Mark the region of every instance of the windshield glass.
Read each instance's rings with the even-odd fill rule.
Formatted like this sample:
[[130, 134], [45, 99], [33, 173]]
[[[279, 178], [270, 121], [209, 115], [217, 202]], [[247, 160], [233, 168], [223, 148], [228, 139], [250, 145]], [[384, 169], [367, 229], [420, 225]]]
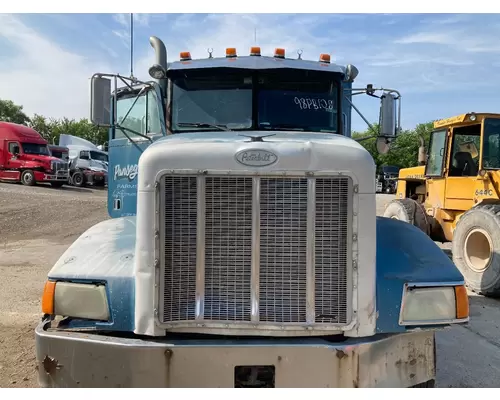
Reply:
[[93, 160], [108, 162], [108, 155], [98, 152], [94, 151], [90, 151], [90, 158]]
[[26, 154], [37, 155], [45, 155], [49, 156], [50, 154], [47, 145], [43, 144], [27, 143], [22, 143], [21, 145], [24, 153]]
[[338, 128], [338, 84], [339, 76], [316, 71], [282, 69], [278, 70], [255, 71], [242, 69], [221, 69], [175, 71], [173, 75], [171, 115], [173, 132], [179, 132], [221, 129], [240, 130], [256, 129], [271, 130], [301, 130], [336, 133]]
[[68, 158], [68, 154], [69, 153], [58, 150], [51, 150], [52, 156], [61, 159], [66, 159]]
[[483, 153], [483, 158], [482, 162], [483, 168], [488, 169], [500, 169], [500, 119], [485, 119], [484, 122]]
[[[150, 89], [137, 98], [139, 91], [129, 92], [125, 92], [118, 98], [116, 110], [117, 115], [116, 118], [117, 125], [123, 128], [128, 136], [133, 136], [134, 132], [143, 135], [162, 133], [161, 125], [160, 112], [161, 107], [154, 89]], [[114, 137], [116, 138], [127, 137], [118, 126], [115, 130]]]
[[295, 70], [279, 70], [277, 71], [270, 71], [260, 74], [259, 81], [258, 112], [258, 125], [259, 129], [285, 128], [312, 131], [337, 132], [338, 112], [337, 99], [338, 95], [337, 86], [331, 77], [327, 78], [326, 74], [313, 71]]
[[179, 77], [173, 79], [173, 98], [172, 127], [173, 131], [211, 130], [215, 128], [208, 126], [181, 126], [185, 124], [231, 125], [231, 129], [252, 128], [252, 73], [248, 71], [234, 70], [219, 70], [218, 74], [208, 69], [200, 71], [186, 71]]

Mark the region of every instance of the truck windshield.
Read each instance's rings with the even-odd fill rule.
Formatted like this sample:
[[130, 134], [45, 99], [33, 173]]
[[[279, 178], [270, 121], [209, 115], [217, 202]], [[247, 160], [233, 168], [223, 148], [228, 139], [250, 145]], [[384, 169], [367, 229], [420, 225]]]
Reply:
[[483, 168], [488, 169], [500, 169], [500, 119], [493, 119], [489, 118], [484, 120], [483, 154], [482, 164]]
[[259, 81], [258, 110], [258, 129], [278, 129], [283, 128], [312, 131], [337, 132], [338, 118], [338, 91], [336, 82], [332, 79], [330, 74], [304, 70], [278, 70], [274, 71], [267, 71], [260, 74]]
[[58, 150], [51, 150], [52, 156], [61, 159], [66, 159], [68, 158], [68, 154], [69, 153]]
[[298, 130], [336, 133], [339, 121], [338, 92], [338, 77], [329, 73], [301, 70], [289, 70], [285, 69], [256, 71], [252, 70], [226, 68], [183, 71], [174, 71], [173, 75], [171, 115], [173, 132], [213, 130], [219, 128], [223, 130], [244, 130], [255, 129], [278, 130]]
[[210, 69], [187, 71], [173, 81], [173, 100], [172, 119], [173, 131], [180, 132], [184, 131], [215, 130], [210, 125], [230, 126], [231, 129], [247, 129], [252, 127], [252, 95], [253, 79], [251, 71], [224, 69], [215, 73]]
[[94, 151], [90, 151], [90, 158], [93, 160], [108, 162], [108, 155], [98, 152]]
[[47, 145], [43, 144], [29, 143], [22, 143], [21, 145], [24, 153], [26, 154], [37, 155], [45, 155], [49, 156], [50, 154]]

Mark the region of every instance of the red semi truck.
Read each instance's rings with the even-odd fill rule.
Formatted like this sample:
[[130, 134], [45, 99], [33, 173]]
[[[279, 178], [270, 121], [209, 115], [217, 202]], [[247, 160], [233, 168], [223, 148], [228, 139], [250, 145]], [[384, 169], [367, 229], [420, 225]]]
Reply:
[[26, 126], [7, 122], [0, 122], [0, 181], [19, 182], [25, 185], [31, 186], [37, 183], [49, 183], [55, 187], [60, 187], [68, 182], [68, 163], [64, 161], [52, 156], [49, 150], [47, 141], [36, 131]]

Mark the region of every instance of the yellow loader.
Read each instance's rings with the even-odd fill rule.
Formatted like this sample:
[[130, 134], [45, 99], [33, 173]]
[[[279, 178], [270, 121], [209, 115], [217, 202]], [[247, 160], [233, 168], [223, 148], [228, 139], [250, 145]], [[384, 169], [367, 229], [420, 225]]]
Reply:
[[[415, 167], [400, 170], [396, 195], [396, 199], [389, 203], [384, 213], [385, 217], [398, 219], [415, 225], [429, 235], [435, 241], [452, 243], [453, 261], [463, 274], [467, 285], [472, 290], [483, 295], [495, 297], [500, 296], [500, 114], [476, 113], [469, 113], [454, 117], [436, 121], [432, 132], [426, 161]], [[420, 162], [423, 148], [419, 152]]]

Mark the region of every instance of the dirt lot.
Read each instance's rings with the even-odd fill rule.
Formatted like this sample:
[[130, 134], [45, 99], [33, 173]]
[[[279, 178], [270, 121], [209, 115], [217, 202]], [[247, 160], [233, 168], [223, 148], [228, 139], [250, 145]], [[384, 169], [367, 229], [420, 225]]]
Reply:
[[[72, 188], [54, 189], [47, 187], [28, 187], [0, 183], [0, 303], [0, 387], [37, 387], [34, 345], [34, 329], [40, 317], [40, 296], [47, 273], [53, 264], [70, 244], [89, 227], [108, 217], [106, 210], [106, 194], [105, 190], [76, 189]], [[456, 327], [438, 333], [438, 385], [442, 387], [497, 387], [500, 374], [500, 302], [478, 296], [470, 296], [472, 321], [467, 327]], [[377, 201], [377, 213], [382, 214], [385, 204], [393, 198], [388, 195], [379, 195]]]
[[34, 329], [40, 317], [40, 296], [47, 273], [58, 258], [75, 239], [89, 227], [108, 217], [106, 209], [106, 192], [100, 188], [95, 190], [70, 188], [54, 189], [50, 187], [26, 187], [18, 185], [0, 183], [0, 355], [0, 387], [37, 387], [36, 379], [34, 343]]

